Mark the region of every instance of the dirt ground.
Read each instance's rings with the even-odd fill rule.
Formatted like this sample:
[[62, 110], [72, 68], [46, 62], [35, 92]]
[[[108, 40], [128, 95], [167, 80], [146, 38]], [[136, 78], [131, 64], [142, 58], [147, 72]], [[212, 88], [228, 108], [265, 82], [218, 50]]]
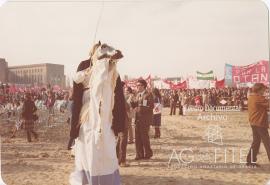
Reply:
[[[263, 145], [261, 145], [258, 162], [261, 166], [260, 168], [248, 168], [239, 162], [244, 161], [252, 140], [251, 130], [247, 120], [247, 112], [220, 112], [190, 113], [185, 116], [174, 115], [170, 117], [168, 109], [164, 109], [162, 117], [161, 139], [153, 139], [153, 128], [151, 128], [151, 143], [154, 154], [153, 159], [146, 161], [135, 161], [135, 148], [134, 144], [128, 145], [127, 158], [130, 167], [120, 169], [121, 176], [123, 185], [265, 185], [270, 178], [270, 165]], [[8, 185], [67, 185], [70, 174], [74, 167], [74, 160], [66, 149], [69, 133], [69, 126], [65, 121], [66, 117], [62, 117], [54, 121], [58, 124], [51, 128], [46, 126], [42, 123], [38, 124], [36, 129], [40, 136], [39, 141], [28, 143], [26, 140], [26, 135], [23, 130], [19, 131], [15, 139], [8, 139], [12, 127], [15, 123], [9, 123], [4, 120], [0, 120], [0, 130], [2, 137], [2, 175], [4, 182]], [[214, 128], [220, 128], [218, 136], [211, 142], [212, 137], [208, 134], [210, 126], [219, 126]]]

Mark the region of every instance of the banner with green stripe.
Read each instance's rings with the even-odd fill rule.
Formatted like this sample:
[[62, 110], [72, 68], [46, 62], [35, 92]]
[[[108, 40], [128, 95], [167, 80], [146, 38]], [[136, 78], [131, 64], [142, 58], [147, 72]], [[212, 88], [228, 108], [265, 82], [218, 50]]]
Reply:
[[214, 80], [214, 77], [213, 70], [210, 71], [206, 73], [204, 73], [197, 71], [197, 80]]

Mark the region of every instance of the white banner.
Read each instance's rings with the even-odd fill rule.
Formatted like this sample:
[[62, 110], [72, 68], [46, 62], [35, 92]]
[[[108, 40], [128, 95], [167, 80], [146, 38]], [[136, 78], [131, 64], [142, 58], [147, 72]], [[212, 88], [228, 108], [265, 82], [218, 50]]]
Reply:
[[170, 85], [166, 83], [162, 80], [155, 80], [153, 81], [153, 85], [155, 88], [162, 89], [170, 89]]
[[190, 89], [194, 89], [192, 88], [196, 89], [199, 89], [210, 88], [210, 81], [208, 80], [201, 80], [189, 79], [188, 84], [188, 88]]

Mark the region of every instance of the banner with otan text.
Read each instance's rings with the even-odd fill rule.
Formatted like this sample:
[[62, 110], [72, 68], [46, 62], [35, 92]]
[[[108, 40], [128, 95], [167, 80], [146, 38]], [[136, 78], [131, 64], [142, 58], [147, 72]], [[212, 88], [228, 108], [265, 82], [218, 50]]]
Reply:
[[225, 65], [225, 82], [227, 86], [236, 86], [240, 84], [246, 84], [253, 83], [251, 84], [258, 83], [263, 83], [267, 85], [269, 84], [269, 61], [262, 60], [262, 61], [245, 66], [235, 66], [228, 64]]

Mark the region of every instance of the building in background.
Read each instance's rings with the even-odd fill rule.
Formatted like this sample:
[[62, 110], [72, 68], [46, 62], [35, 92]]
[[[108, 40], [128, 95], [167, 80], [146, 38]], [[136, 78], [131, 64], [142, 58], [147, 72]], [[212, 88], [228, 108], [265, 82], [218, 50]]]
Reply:
[[[0, 81], [4, 83], [16, 84], [33, 85], [52, 85], [50, 86], [58, 85], [63, 88], [66, 86], [66, 81], [64, 73], [64, 65], [54, 64], [49, 63], [25, 65], [8, 67], [8, 63], [4, 60], [0, 60]], [[5, 74], [6, 78], [5, 79], [3, 74]], [[5, 73], [2, 73], [2, 71], [5, 72]], [[3, 67], [6, 66], [5, 68]]]
[[26, 65], [9, 67], [8, 70], [9, 70], [8, 75], [8, 82], [10, 83], [17, 84], [21, 84], [42, 85], [58, 85], [61, 87], [65, 87], [64, 65], [46, 63], [44, 64], [40, 64]]
[[7, 83], [8, 81], [8, 63], [4, 60], [6, 59], [0, 58], [0, 82], [3, 83]]

